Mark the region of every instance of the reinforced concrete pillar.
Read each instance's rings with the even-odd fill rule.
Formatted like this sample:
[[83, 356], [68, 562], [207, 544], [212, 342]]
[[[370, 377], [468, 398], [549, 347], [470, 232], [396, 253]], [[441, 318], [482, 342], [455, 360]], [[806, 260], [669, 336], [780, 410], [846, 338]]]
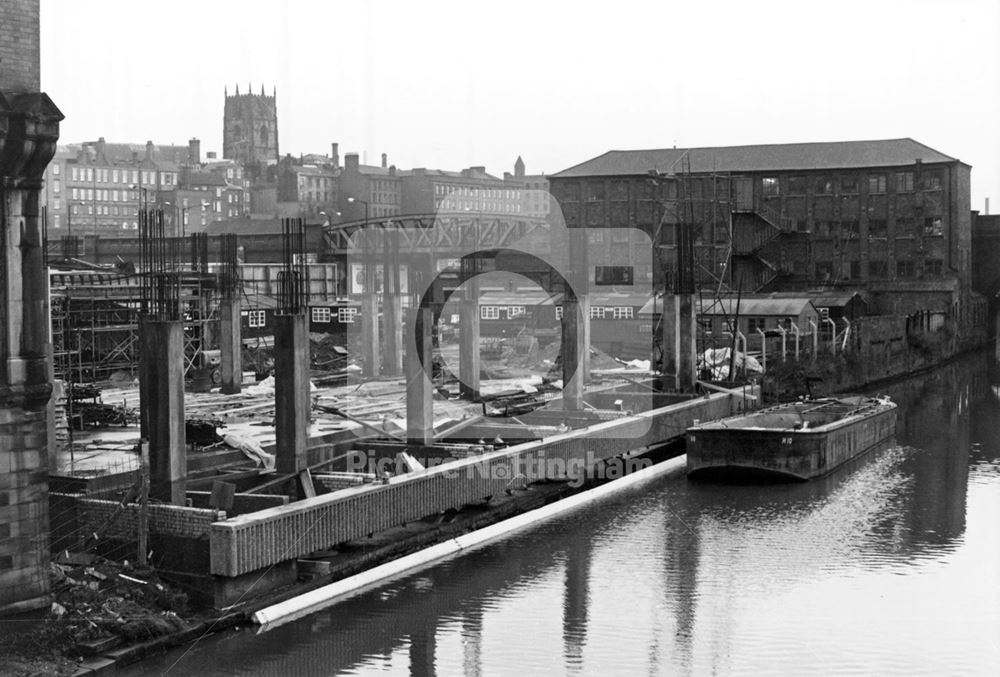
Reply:
[[402, 341], [402, 302], [400, 291], [399, 232], [389, 231], [384, 234], [385, 239], [383, 249], [385, 253], [383, 269], [383, 315], [385, 331], [383, 370], [387, 376], [400, 376], [403, 372]]
[[694, 297], [690, 294], [674, 294], [668, 293], [663, 296], [663, 309], [661, 317], [663, 360], [661, 371], [663, 388], [684, 392], [693, 389], [696, 373], [696, 355]]
[[298, 473], [308, 468], [307, 451], [307, 439], [311, 408], [308, 366], [309, 362], [308, 329], [305, 313], [278, 314], [275, 318], [274, 367], [275, 385], [276, 467], [279, 473]]
[[145, 318], [140, 321], [140, 407], [143, 436], [149, 441], [150, 465], [150, 496], [177, 505], [184, 505], [186, 486], [186, 451], [184, 397], [183, 323], [179, 321], [164, 321]]
[[585, 386], [589, 376], [590, 323], [588, 234], [586, 229], [573, 229], [568, 232], [568, 252], [567, 281], [569, 288], [564, 290], [561, 346], [563, 381], [563, 399], [565, 410], [579, 410], [583, 408]]
[[380, 374], [379, 327], [376, 268], [374, 258], [374, 233], [370, 231], [362, 233], [363, 259], [363, 293], [361, 302], [363, 375], [369, 378], [377, 378]]
[[433, 441], [433, 389], [431, 381], [432, 331], [433, 314], [429, 308], [418, 307], [411, 309], [408, 317], [405, 358], [406, 376], [406, 397], [407, 441], [413, 445], [430, 445]]
[[475, 401], [480, 398], [480, 375], [481, 371], [479, 298], [479, 284], [474, 276], [466, 281], [463, 296], [459, 304], [459, 369], [460, 395], [464, 398]]
[[221, 362], [220, 366], [221, 374], [221, 392], [225, 394], [236, 394], [241, 392], [242, 376], [241, 300], [238, 296], [230, 299], [224, 299], [220, 305], [220, 342]]
[[682, 392], [692, 391], [695, 385], [697, 360], [695, 302], [693, 294], [679, 294], [678, 299], [678, 332], [677, 389]]
[[561, 342], [564, 409], [574, 411], [583, 409], [585, 386], [589, 364], [589, 298], [586, 294], [581, 297], [566, 293], [564, 297]]

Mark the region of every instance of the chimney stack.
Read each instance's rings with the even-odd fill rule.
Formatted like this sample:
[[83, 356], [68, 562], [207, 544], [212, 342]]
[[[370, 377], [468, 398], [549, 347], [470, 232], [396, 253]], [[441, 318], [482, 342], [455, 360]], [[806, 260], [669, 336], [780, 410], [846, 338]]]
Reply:
[[105, 151], [106, 147], [106, 142], [103, 136], [98, 139], [96, 146], [96, 154], [98, 162], [104, 162]]
[[345, 155], [345, 166], [344, 168], [346, 172], [357, 174], [359, 171], [359, 157], [357, 153], [349, 153]]
[[192, 138], [189, 140], [188, 159], [188, 163], [194, 165], [201, 165], [200, 140], [196, 138]]
[[989, 197], [985, 197], [985, 215], [989, 215]]
[[382, 152], [381, 157], [381, 167], [383, 168], [387, 168], [387, 154]]
[[339, 143], [331, 143], [331, 162], [334, 168], [339, 168], [340, 164], [339, 147]]
[[153, 143], [151, 140], [147, 140], [146, 144], [145, 157], [145, 162], [152, 162], [153, 158]]

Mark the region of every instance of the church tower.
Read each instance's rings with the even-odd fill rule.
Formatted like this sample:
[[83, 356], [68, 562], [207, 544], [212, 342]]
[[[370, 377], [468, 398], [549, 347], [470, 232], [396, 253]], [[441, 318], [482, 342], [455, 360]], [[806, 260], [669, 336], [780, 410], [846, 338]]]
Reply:
[[255, 166], [259, 171], [268, 165], [276, 164], [279, 158], [276, 101], [276, 89], [270, 96], [266, 95], [262, 86], [259, 96], [249, 91], [242, 95], [237, 84], [234, 96], [225, 91], [223, 146], [223, 158], [239, 161], [249, 168]]

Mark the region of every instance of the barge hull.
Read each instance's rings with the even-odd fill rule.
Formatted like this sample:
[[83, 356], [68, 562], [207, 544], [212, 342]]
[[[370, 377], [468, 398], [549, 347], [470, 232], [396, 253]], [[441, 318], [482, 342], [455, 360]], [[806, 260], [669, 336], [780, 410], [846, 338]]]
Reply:
[[753, 476], [805, 481], [823, 476], [852, 459], [861, 455], [895, 434], [897, 408], [891, 407], [859, 420], [851, 421], [825, 429], [784, 431], [741, 427], [727, 428], [723, 427], [697, 428], [689, 431], [686, 437], [688, 474], [693, 478]]

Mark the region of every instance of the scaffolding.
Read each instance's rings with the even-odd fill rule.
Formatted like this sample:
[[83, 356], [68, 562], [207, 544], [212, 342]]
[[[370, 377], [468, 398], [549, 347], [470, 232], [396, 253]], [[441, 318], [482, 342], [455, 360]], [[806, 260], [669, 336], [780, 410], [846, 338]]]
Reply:
[[144, 310], [159, 317], [183, 320], [185, 373], [189, 375], [202, 364], [204, 351], [213, 348], [217, 340], [220, 283], [218, 274], [209, 271], [204, 236], [200, 234], [190, 237], [192, 255], [189, 267], [178, 262], [183, 238], [162, 238], [146, 250], [139, 271], [121, 270], [111, 266], [96, 266], [74, 258], [50, 263], [50, 303], [54, 369], [56, 377], [70, 383], [101, 382], [115, 379], [134, 380], [139, 372], [139, 317]]

